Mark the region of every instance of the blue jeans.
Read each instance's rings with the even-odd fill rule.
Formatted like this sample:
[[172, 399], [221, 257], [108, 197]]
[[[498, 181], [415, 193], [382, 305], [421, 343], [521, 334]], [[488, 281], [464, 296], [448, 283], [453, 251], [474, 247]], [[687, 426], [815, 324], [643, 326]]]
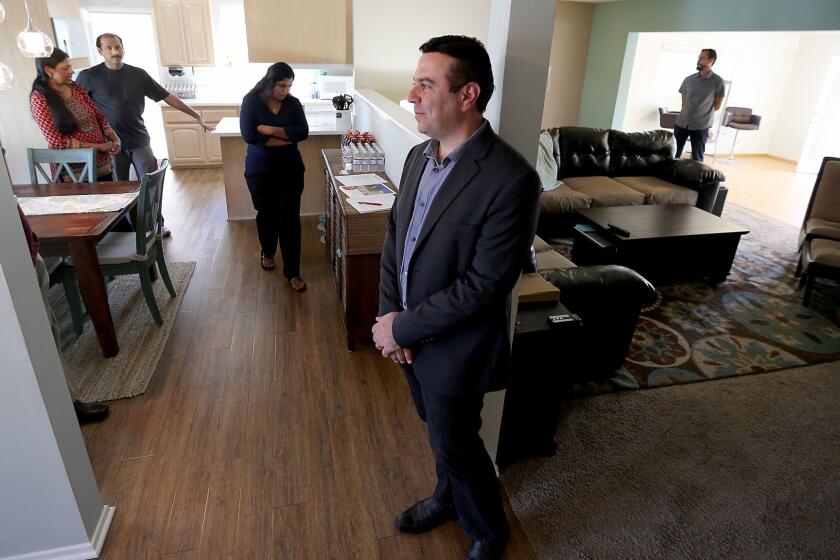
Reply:
[[676, 159], [680, 158], [687, 138], [691, 139], [692, 159], [698, 161], [703, 162], [706, 142], [709, 136], [709, 128], [697, 130], [691, 130], [675, 125], [674, 130], [674, 134], [676, 141]]

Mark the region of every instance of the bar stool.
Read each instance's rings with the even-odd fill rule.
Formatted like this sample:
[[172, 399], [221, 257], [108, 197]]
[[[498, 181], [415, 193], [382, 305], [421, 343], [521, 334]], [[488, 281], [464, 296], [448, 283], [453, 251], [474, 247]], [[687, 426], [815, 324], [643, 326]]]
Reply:
[[726, 107], [723, 118], [722, 126], [732, 128], [736, 130], [735, 137], [733, 140], [728, 160], [731, 161], [734, 159], [733, 153], [739, 130], [758, 130], [760, 126], [761, 116], [753, 114], [751, 108], [737, 107]]

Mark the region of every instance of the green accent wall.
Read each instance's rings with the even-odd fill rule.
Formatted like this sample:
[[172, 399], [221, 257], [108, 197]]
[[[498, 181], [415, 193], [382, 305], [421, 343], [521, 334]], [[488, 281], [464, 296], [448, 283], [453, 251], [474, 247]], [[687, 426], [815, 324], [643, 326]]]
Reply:
[[[616, 110], [616, 103], [621, 91], [622, 71], [626, 53], [632, 57], [635, 52], [635, 38], [630, 34], [642, 32], [719, 31], [773, 31], [840, 30], [840, 0], [622, 0], [597, 4], [592, 25], [579, 119], [579, 125], [606, 128], [612, 126]], [[628, 69], [623, 78], [629, 82]]]

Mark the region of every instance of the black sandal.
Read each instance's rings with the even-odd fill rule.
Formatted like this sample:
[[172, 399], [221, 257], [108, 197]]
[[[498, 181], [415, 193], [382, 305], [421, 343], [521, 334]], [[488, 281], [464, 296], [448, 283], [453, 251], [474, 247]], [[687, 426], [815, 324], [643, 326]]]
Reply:
[[271, 271], [275, 269], [275, 265], [273, 259], [266, 257], [261, 251], [260, 258], [260, 265], [263, 270]]
[[304, 281], [301, 277], [294, 277], [288, 280], [290, 285], [291, 289], [297, 292], [302, 292], [306, 291], [307, 287], [306, 283]]

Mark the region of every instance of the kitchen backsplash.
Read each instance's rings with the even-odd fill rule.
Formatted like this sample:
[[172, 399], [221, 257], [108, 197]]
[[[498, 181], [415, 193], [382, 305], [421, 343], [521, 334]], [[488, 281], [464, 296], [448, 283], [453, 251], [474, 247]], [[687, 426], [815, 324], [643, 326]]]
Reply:
[[[199, 98], [207, 97], [241, 99], [265, 74], [270, 64], [264, 63], [248, 63], [250, 64], [223, 68], [216, 67], [206, 68], [195, 68], [192, 78], [196, 87], [196, 93]], [[317, 78], [323, 71], [317, 69], [297, 68], [293, 68], [296, 76], [291, 89], [291, 94], [300, 99], [313, 99], [313, 84], [317, 84]]]

